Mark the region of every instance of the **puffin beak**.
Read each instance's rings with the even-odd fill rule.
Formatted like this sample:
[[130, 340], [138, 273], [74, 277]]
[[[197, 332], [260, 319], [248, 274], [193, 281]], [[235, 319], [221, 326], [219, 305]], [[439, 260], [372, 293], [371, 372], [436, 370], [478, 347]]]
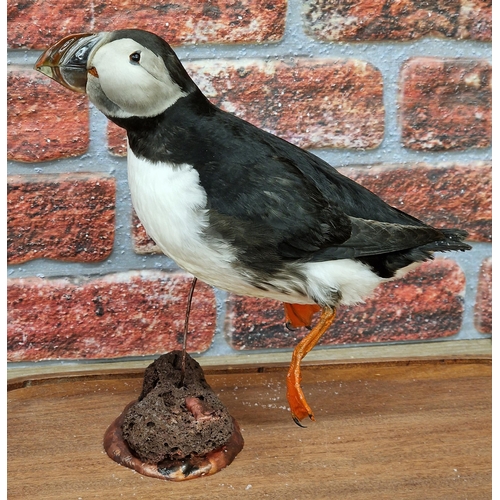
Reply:
[[87, 64], [89, 55], [94, 47], [103, 39], [106, 33], [100, 33], [98, 34], [77, 34], [68, 36], [62, 39], [43, 53], [37, 61], [34, 68], [64, 86], [73, 91], [81, 93], [85, 93], [88, 73]]

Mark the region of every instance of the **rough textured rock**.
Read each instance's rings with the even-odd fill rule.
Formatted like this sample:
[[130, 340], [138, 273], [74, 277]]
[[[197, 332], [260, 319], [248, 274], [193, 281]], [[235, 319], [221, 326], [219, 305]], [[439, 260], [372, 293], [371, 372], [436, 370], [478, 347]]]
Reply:
[[131, 406], [127, 412], [122, 427], [123, 436], [131, 448], [141, 460], [150, 463], [158, 463], [164, 460], [182, 459], [195, 455], [202, 456], [227, 443], [233, 431], [233, 421], [227, 410], [207, 383], [200, 365], [193, 359], [187, 355], [184, 383], [181, 383], [181, 368], [182, 351], [174, 351], [160, 357], [146, 370], [142, 392], [137, 403]]

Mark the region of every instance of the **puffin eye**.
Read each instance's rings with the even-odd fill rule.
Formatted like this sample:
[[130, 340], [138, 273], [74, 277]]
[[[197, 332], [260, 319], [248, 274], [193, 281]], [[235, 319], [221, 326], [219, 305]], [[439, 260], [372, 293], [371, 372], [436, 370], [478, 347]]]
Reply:
[[129, 56], [130, 61], [135, 64], [138, 64], [140, 61], [141, 57], [141, 53], [138, 51], [136, 51]]

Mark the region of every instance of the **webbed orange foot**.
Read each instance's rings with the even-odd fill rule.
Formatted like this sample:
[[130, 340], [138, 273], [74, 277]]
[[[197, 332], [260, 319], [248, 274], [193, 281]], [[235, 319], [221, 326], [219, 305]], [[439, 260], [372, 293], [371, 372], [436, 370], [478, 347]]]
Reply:
[[306, 427], [301, 424], [301, 420], [309, 416], [310, 419], [314, 421], [314, 416], [312, 411], [306, 400], [300, 385], [300, 379], [297, 380], [294, 373], [290, 370], [287, 375], [287, 399], [289, 403], [292, 418], [296, 424], [302, 427]]

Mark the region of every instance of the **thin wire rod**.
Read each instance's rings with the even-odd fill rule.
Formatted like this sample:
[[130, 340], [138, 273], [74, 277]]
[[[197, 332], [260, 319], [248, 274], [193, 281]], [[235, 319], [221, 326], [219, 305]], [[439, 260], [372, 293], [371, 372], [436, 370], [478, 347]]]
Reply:
[[184, 384], [186, 361], [187, 344], [188, 330], [189, 320], [191, 309], [192, 299], [195, 287], [197, 282], [197, 278], [193, 277], [190, 290], [188, 295], [186, 311], [184, 329], [183, 340], [182, 353], [181, 368], [181, 372], [180, 387]]

